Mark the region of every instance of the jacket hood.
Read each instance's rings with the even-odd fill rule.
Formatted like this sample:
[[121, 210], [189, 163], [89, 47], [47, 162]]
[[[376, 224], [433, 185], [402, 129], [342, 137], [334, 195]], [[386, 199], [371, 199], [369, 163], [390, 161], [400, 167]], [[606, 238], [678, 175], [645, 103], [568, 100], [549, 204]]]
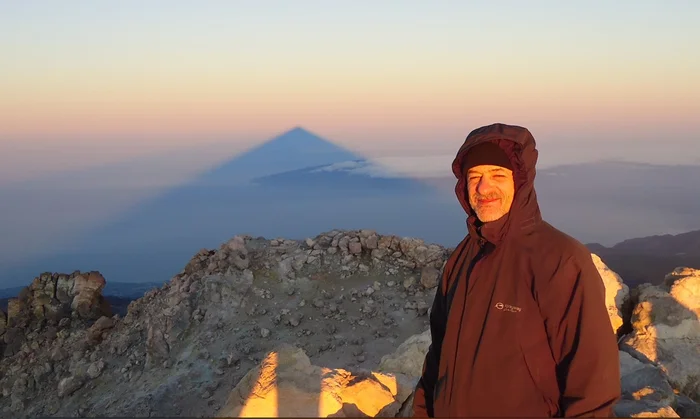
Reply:
[[[469, 233], [474, 235], [478, 234], [495, 245], [511, 233], [523, 231], [542, 220], [534, 186], [538, 155], [535, 139], [528, 129], [519, 126], [496, 123], [475, 129], [469, 134], [457, 154], [452, 165], [453, 172], [457, 179], [455, 190], [458, 199], [467, 215], [467, 222]], [[493, 142], [501, 147], [509, 158], [513, 166], [515, 189], [514, 199], [509, 213], [497, 221], [486, 223], [479, 230], [477, 226], [478, 220], [474, 211], [470, 206], [466, 189], [466, 182], [462, 169], [465, 156], [473, 146], [489, 141]]]

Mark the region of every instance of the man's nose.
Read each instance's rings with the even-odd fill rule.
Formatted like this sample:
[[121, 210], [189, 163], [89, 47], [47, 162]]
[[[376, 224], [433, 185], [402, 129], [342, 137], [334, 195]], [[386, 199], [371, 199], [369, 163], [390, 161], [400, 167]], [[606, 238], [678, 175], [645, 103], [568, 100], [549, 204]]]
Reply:
[[482, 177], [477, 185], [477, 192], [482, 195], [488, 194], [492, 189], [493, 186], [491, 181], [485, 177]]

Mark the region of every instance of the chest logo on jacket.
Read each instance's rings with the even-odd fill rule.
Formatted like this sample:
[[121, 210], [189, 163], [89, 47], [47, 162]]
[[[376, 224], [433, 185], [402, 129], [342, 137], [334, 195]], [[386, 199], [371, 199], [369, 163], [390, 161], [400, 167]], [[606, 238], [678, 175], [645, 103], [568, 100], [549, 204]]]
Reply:
[[520, 312], [522, 309], [519, 307], [507, 304], [501, 302], [497, 302], [494, 307], [498, 310], [501, 311], [516, 313]]

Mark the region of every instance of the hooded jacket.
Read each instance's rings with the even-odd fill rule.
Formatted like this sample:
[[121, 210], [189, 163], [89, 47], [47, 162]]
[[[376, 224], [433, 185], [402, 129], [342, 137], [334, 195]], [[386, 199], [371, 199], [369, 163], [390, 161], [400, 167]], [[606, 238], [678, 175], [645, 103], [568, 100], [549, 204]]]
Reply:
[[[543, 221], [534, 188], [535, 170], [538, 154], [533, 136], [526, 128], [502, 124], [495, 124], [474, 130], [469, 134], [454, 160], [452, 168], [457, 180], [455, 189], [457, 197], [467, 215], [468, 234], [450, 255], [443, 271], [430, 314], [431, 344], [425, 358], [422, 374], [416, 387], [414, 402], [414, 416], [447, 417], [611, 417], [613, 407], [620, 397], [620, 372], [617, 342], [606, 309], [604, 284], [585, 246]], [[510, 211], [498, 220], [481, 226], [468, 200], [462, 162], [470, 148], [485, 141], [493, 141], [506, 152], [514, 168], [515, 195]]]

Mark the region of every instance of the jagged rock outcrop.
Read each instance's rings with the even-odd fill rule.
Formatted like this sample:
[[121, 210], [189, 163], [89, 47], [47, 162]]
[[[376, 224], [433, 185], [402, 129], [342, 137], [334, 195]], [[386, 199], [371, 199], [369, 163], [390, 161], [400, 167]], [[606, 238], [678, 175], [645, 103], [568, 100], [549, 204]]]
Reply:
[[101, 293], [106, 283], [104, 277], [98, 272], [88, 272], [82, 273], [77, 271], [69, 275], [54, 273], [44, 273], [34, 279], [30, 285], [22, 290], [17, 298], [11, 299], [8, 304], [7, 327], [20, 327], [35, 326], [43, 324], [56, 325], [62, 318], [71, 317], [89, 320], [98, 318], [103, 315], [109, 314], [109, 307]]
[[648, 360], [661, 366], [667, 373], [672, 384], [683, 393], [697, 400], [700, 398], [700, 270], [679, 267], [666, 277], [663, 285], [659, 286], [644, 284], [638, 287], [634, 298], [637, 302], [632, 315], [631, 322], [633, 332], [623, 340], [623, 348], [638, 358]]
[[43, 273], [34, 279], [30, 286], [23, 288], [18, 297], [8, 300], [8, 313], [0, 314], [0, 355], [7, 357], [22, 353], [26, 354], [47, 343], [37, 339], [41, 330], [47, 327], [49, 340], [53, 338], [60, 328], [72, 320], [80, 322], [90, 321], [105, 315], [111, 315], [110, 307], [101, 293], [106, 283], [100, 272], [82, 272], [77, 271], [69, 275], [61, 274]]
[[343, 369], [330, 369], [313, 365], [301, 349], [288, 345], [282, 345], [276, 350], [269, 353], [262, 361], [260, 366], [253, 369], [245, 376], [231, 393], [222, 409], [217, 413], [217, 417], [276, 417], [280, 416], [297, 417], [393, 417], [412, 391], [411, 383], [399, 374], [389, 374], [367, 371], [350, 371]]
[[[130, 304], [124, 318], [106, 312], [101, 292], [105, 280], [97, 273], [43, 274], [8, 305], [8, 314], [0, 317], [0, 336], [6, 356], [0, 360], [0, 417], [112, 415], [116, 416], [213, 416], [227, 408], [240, 409], [245, 384], [257, 383], [257, 393], [264, 391], [271, 353], [288, 360], [284, 395], [308, 401], [316, 397], [337, 408], [329, 414], [352, 416], [364, 414], [410, 415], [411, 397], [429, 342], [428, 315], [442, 268], [451, 250], [418, 239], [379, 234], [370, 230], [334, 230], [303, 241], [236, 236], [216, 249], [203, 249], [193, 256], [184, 269], [160, 288], [152, 290]], [[626, 358], [631, 375], [622, 381], [629, 391], [621, 412], [676, 412], [681, 415], [696, 412], [697, 404], [679, 392], [682, 381], [672, 358], [681, 354], [674, 345], [658, 364], [643, 362], [643, 368]], [[649, 300], [644, 294], [632, 292], [628, 301], [622, 279], [597, 262], [606, 286], [612, 328], [619, 327], [617, 316], [630, 323], [624, 306]], [[670, 280], [667, 294], [676, 301], [694, 304], [685, 289], [695, 283], [682, 280], [689, 271], [677, 271]], [[316, 393], [304, 377], [322, 370], [328, 386]], [[368, 406], [353, 400], [353, 394], [364, 391], [377, 403]], [[383, 379], [395, 376], [402, 384], [394, 390]], [[682, 389], [691, 389], [692, 376], [687, 375]], [[677, 320], [683, 329], [694, 330], [692, 324]], [[628, 343], [642, 338], [639, 333], [626, 337]], [[672, 399], [659, 375], [673, 388]], [[639, 326], [645, 309], [636, 309]], [[264, 372], [261, 380], [249, 371]]]

